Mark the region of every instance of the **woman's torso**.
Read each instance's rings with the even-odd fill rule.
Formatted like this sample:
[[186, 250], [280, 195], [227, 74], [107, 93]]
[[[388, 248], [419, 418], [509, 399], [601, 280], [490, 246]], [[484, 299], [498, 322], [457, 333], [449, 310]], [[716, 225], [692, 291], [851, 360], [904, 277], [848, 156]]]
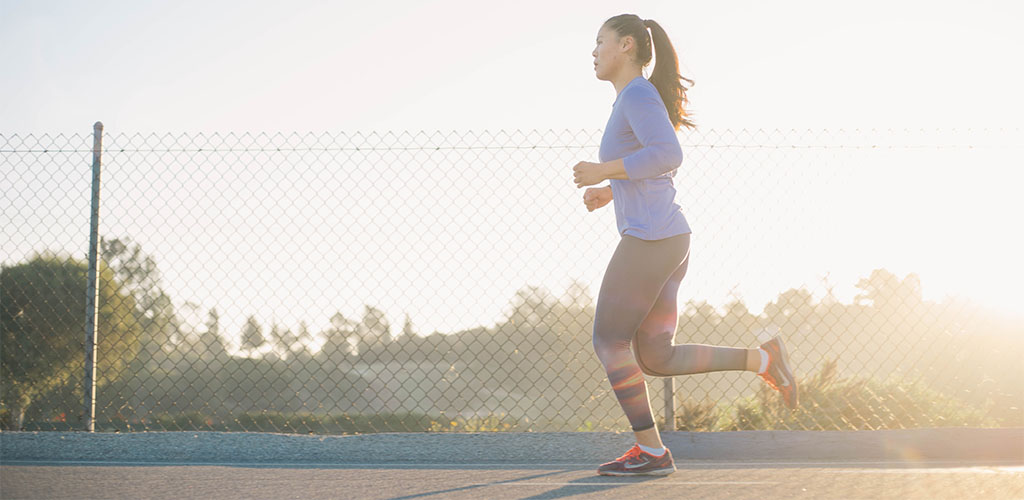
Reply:
[[[619, 235], [628, 235], [647, 240], [656, 240], [692, 232], [680, 207], [675, 200], [677, 192], [674, 183], [675, 168], [667, 173], [644, 179], [610, 180]], [[657, 89], [646, 79], [638, 77], [624, 87], [613, 105], [613, 109], [602, 138], [599, 154], [600, 161], [605, 162], [623, 158], [645, 147], [634, 133], [625, 114], [625, 107], [638, 100], [633, 97], [652, 92], [657, 96]], [[671, 128], [667, 118], [667, 112], [662, 104], [666, 125]], [[659, 94], [657, 102], [662, 102]]]

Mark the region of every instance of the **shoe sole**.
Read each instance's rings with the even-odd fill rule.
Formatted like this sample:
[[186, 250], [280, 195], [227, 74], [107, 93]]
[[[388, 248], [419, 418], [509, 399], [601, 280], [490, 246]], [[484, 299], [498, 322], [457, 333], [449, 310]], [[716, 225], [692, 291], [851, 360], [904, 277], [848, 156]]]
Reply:
[[668, 475], [674, 473], [677, 469], [674, 467], [641, 472], [628, 472], [612, 471], [598, 472], [599, 475], [608, 476], [644, 476], [642, 475], [659, 476]]
[[797, 382], [789, 363], [788, 353], [781, 337], [776, 337], [777, 342], [781, 355], [781, 360], [782, 367], [785, 371], [785, 375], [789, 378], [791, 384], [794, 402], [790, 408], [796, 408], [798, 404], [798, 393]]

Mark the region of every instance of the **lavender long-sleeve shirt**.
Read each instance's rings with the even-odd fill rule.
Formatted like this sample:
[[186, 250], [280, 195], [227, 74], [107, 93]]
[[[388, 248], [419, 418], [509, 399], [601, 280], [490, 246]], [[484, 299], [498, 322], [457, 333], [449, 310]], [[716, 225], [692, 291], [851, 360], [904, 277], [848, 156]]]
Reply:
[[636, 77], [623, 88], [613, 104], [613, 109], [602, 138], [599, 153], [601, 163], [622, 158], [629, 180], [610, 180], [619, 235], [629, 235], [646, 240], [656, 240], [692, 232], [675, 198], [676, 193], [673, 178], [682, 161], [682, 151], [664, 104], [656, 88], [644, 77]]

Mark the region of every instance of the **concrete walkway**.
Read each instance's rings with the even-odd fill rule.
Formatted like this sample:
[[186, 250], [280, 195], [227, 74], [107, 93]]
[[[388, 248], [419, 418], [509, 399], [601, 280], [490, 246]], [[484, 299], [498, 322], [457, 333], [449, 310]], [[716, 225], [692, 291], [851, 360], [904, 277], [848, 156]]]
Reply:
[[[600, 463], [619, 456], [633, 444], [632, 433], [583, 432], [577, 433], [393, 433], [346, 436], [326, 436], [259, 433], [185, 432], [129, 433], [120, 434], [73, 432], [4, 432], [0, 434], [0, 463], [49, 461], [58, 462], [98, 462], [327, 464], [473, 464]], [[750, 431], [709, 433], [665, 432], [663, 438], [677, 460], [782, 460], [786, 461], [845, 460], [962, 460], [1024, 463], [1024, 428], [981, 429], [940, 428], [926, 429], [866, 431]]]

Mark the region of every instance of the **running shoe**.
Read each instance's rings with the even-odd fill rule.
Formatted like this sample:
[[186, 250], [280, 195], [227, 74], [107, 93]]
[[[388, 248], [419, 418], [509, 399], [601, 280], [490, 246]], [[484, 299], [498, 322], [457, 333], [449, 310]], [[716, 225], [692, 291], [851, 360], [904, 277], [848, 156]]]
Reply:
[[781, 337], [777, 336], [759, 347], [768, 353], [769, 360], [765, 372], [757, 374], [762, 378], [774, 389], [780, 392], [787, 407], [794, 410], [798, 404], [798, 387], [790, 365], [787, 353]]
[[677, 471], [670, 452], [666, 446], [665, 453], [660, 456], [654, 456], [640, 449], [639, 445], [634, 445], [628, 452], [614, 461], [603, 464], [597, 469], [598, 475], [617, 476], [652, 475], [667, 475]]

